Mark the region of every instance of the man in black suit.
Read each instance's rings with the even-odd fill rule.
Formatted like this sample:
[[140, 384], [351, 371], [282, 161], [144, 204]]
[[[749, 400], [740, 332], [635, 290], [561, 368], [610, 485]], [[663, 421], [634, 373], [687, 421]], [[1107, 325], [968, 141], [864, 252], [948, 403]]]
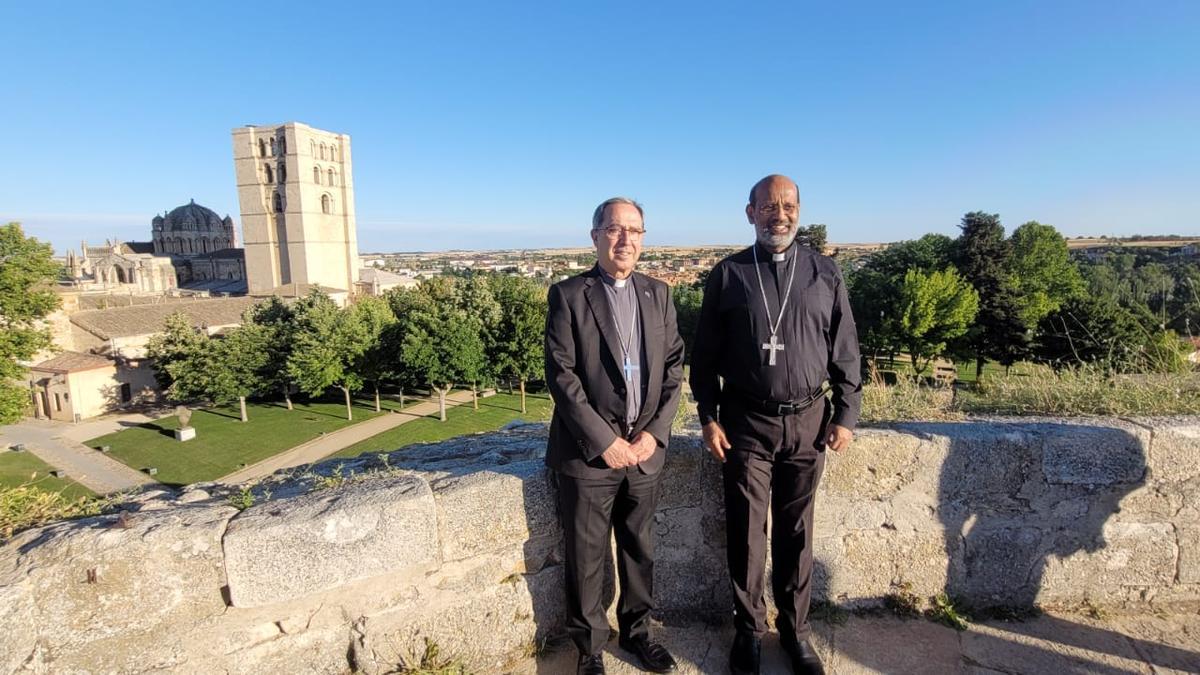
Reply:
[[601, 595], [604, 561], [610, 554], [610, 531], [616, 534], [620, 594], [618, 612], [620, 646], [634, 654], [647, 672], [669, 672], [677, 666], [667, 650], [650, 639], [648, 621], [653, 607], [653, 521], [672, 422], [679, 403], [684, 351], [668, 286], [633, 270], [642, 250], [643, 208], [633, 200], [617, 197], [601, 203], [594, 212], [591, 234], [598, 262], [590, 271], [551, 286], [545, 338], [546, 378], [555, 404], [545, 461], [557, 477], [560, 511], [566, 543], [566, 582], [570, 635], [580, 653], [578, 674], [604, 674], [602, 651], [610, 632]]

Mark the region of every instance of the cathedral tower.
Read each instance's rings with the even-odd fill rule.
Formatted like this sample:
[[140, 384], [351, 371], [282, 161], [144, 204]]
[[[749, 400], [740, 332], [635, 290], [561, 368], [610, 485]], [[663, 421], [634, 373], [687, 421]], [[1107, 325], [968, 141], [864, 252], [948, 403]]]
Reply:
[[235, 173], [242, 218], [248, 290], [251, 295], [264, 295], [285, 284], [314, 284], [353, 292], [359, 268], [349, 136], [316, 129], [300, 123], [291, 122], [281, 125], [239, 127], [232, 132]]

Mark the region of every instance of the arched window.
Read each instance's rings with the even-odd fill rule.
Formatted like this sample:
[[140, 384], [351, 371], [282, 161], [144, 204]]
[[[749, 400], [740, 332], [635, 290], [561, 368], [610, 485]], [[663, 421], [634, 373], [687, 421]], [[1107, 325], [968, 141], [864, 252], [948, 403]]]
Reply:
[[320, 147], [320, 159], [324, 160], [325, 158], [326, 160], [326, 148], [325, 144], [321, 144]]
[[272, 156], [276, 155], [276, 140], [272, 137], [270, 140], [270, 148], [271, 154]]
[[332, 211], [332, 200], [328, 194], [323, 194], [321, 200], [322, 212], [329, 215]]
[[317, 154], [317, 150], [316, 145], [314, 140], [310, 140], [310, 157], [316, 158]]
[[280, 193], [276, 192], [274, 195], [274, 209], [276, 213], [282, 212], [284, 210], [283, 205], [282, 197]]
[[313, 179], [315, 184], [321, 184], [321, 173], [319, 167], [315, 166], [313, 168]]
[[335, 172], [333, 168], [328, 169], [328, 184], [332, 186], [336, 184]]
[[282, 183], [286, 182], [286, 166], [281, 162], [278, 166], [278, 172], [279, 182]]
[[274, 183], [274, 174], [272, 169], [269, 164], [265, 164], [264, 166], [266, 178], [266, 183]]
[[286, 147], [286, 137], [281, 137], [279, 141], [279, 149], [280, 147], [279, 154], [282, 155], [286, 155], [287, 152]]
[[265, 157], [267, 153], [266, 147], [266, 143], [264, 139], [260, 138], [258, 142], [260, 154], [261, 157]]
[[335, 144], [330, 144], [330, 159], [336, 161], [338, 155], [337, 154], [338, 146]]

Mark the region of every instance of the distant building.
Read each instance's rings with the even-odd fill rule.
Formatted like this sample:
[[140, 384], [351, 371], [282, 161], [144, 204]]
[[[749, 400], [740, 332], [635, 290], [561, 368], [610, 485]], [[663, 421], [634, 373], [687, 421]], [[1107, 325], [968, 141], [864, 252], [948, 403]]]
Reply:
[[393, 288], [415, 288], [419, 282], [414, 278], [374, 268], [362, 268], [359, 274], [358, 293], [364, 295], [380, 296]]
[[159, 391], [146, 350], [150, 338], [162, 331], [167, 317], [176, 312], [183, 313], [198, 330], [216, 334], [241, 324], [243, 313], [261, 299], [246, 297], [184, 300], [154, 304], [141, 304], [97, 310], [75, 311], [64, 317], [51, 317], [55, 322], [56, 346], [65, 350], [31, 366], [29, 376], [36, 416], [67, 421], [77, 421], [132, 405], [157, 400]]
[[236, 247], [236, 234], [232, 219], [228, 216], [222, 219], [213, 211], [192, 201], [151, 220], [151, 242], [129, 242], [107, 241], [101, 246], [91, 246], [82, 241], [80, 254], [68, 251], [66, 265], [73, 286], [83, 291], [134, 294], [159, 294], [179, 289], [237, 294], [246, 292], [246, 272], [243, 251]]
[[241, 127], [232, 131], [234, 165], [241, 213], [250, 295], [265, 295], [280, 287], [291, 285], [316, 285], [352, 292], [358, 279], [359, 263], [354, 205], [350, 136], [313, 128], [300, 123], [291, 122], [279, 125]]

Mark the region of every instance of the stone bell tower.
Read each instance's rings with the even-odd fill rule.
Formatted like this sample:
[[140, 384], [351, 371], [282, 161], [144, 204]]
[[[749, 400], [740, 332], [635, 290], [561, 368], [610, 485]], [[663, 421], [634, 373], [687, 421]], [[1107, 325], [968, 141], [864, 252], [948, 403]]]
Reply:
[[349, 135], [319, 130], [294, 121], [280, 125], [239, 127], [232, 131], [235, 172], [242, 219], [248, 288], [250, 295], [263, 295], [284, 284], [314, 284], [353, 292], [359, 269]]

